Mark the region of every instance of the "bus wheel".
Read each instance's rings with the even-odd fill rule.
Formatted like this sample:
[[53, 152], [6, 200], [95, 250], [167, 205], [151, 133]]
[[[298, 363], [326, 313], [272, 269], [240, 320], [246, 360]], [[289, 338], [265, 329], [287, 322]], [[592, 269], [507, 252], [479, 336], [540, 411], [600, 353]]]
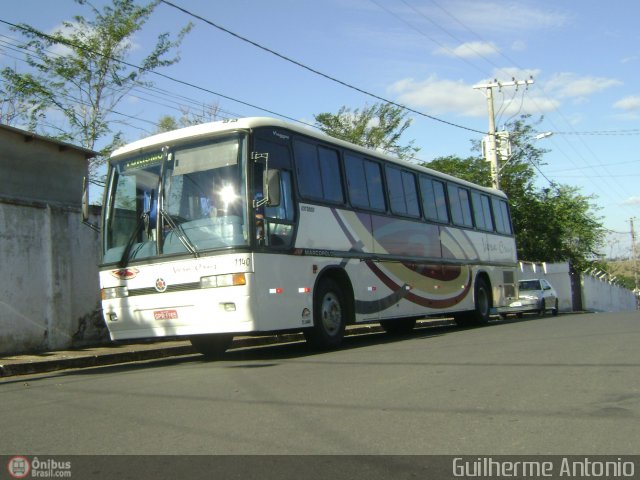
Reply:
[[380, 321], [380, 325], [385, 331], [387, 333], [394, 335], [406, 334], [411, 332], [414, 328], [416, 324], [416, 318], [400, 318], [402, 319], [388, 320]]
[[314, 326], [304, 331], [305, 338], [313, 347], [321, 349], [332, 349], [338, 347], [342, 342], [344, 335], [346, 323], [347, 308], [342, 294], [339, 287], [335, 281], [331, 279], [326, 279], [321, 281], [315, 292], [314, 301]]
[[190, 337], [190, 341], [195, 350], [199, 353], [210, 359], [220, 359], [226, 350], [231, 346], [233, 339], [233, 335], [229, 334], [206, 334], [204, 335], [197, 335]]
[[475, 308], [471, 311], [459, 313], [454, 316], [455, 322], [461, 326], [471, 326], [484, 325], [488, 323], [490, 318], [491, 304], [492, 302], [490, 288], [487, 282], [483, 277], [477, 277], [475, 284], [474, 294], [475, 300]]
[[491, 304], [492, 304], [490, 287], [484, 278], [478, 277], [475, 284], [475, 309], [473, 312], [474, 323], [481, 325], [487, 324], [490, 318]]

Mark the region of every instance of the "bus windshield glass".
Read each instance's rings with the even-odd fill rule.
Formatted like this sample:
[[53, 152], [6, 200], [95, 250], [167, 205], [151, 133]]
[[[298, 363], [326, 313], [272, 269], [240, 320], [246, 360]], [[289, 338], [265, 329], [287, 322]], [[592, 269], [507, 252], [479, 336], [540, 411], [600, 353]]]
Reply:
[[242, 154], [244, 137], [236, 135], [213, 141], [153, 152], [112, 163], [104, 224], [104, 263], [118, 262], [124, 265], [133, 260], [165, 255], [188, 253], [196, 256], [204, 251], [244, 246], [248, 245], [247, 224], [247, 205]]

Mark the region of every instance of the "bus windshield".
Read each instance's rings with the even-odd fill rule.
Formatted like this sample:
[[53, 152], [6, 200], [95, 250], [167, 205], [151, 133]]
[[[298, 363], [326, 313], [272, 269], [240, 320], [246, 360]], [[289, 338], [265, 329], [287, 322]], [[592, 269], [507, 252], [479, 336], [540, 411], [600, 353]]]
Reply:
[[248, 245], [246, 196], [242, 152], [244, 137], [235, 135], [205, 143], [169, 148], [166, 152], [157, 151], [120, 160], [111, 164], [110, 178], [104, 224], [104, 263], [118, 262], [124, 265], [133, 260], [163, 255], [187, 253], [197, 256], [203, 251]]

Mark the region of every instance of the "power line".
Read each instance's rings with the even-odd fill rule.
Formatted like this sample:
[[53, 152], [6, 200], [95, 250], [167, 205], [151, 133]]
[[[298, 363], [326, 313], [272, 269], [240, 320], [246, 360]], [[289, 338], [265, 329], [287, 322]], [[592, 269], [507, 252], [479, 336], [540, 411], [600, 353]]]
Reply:
[[[481, 41], [485, 41], [484, 39], [448, 10], [446, 9], [435, 0], [429, 1], [474, 36]], [[613, 181], [612, 185], [606, 177], [604, 183], [610, 185], [606, 189], [601, 182], [596, 183], [592, 182], [597, 189], [606, 191], [609, 195], [613, 190], [620, 196], [620, 188], [614, 188], [613, 184], [615, 184], [619, 187], [621, 183]], [[525, 70], [522, 66], [508, 56], [498, 48], [497, 53], [511, 64], [521, 70]], [[572, 124], [568, 121], [560, 110], [557, 107], [552, 111], [557, 114], [565, 124], [571, 128]], [[589, 164], [573, 145], [569, 145], [578, 157], [583, 159], [583, 164]], [[578, 167], [573, 158], [561, 149], [561, 152], [568, 161]], [[595, 133], [582, 133], [571, 130], [570, 132], [563, 132], [564, 134], [579, 135], [592, 135]], [[548, 99], [552, 99], [542, 86], [539, 91]], [[545, 119], [552, 124], [554, 132], [560, 132], [560, 129], [555, 127], [552, 120], [548, 117]], [[529, 99], [534, 105], [539, 106], [534, 95]], [[588, 146], [583, 141], [583, 146], [598, 160]], [[635, 135], [634, 131], [620, 131], [627, 135]], [[485, 60], [499, 69], [493, 62], [483, 56]], [[606, 133], [611, 135], [619, 133]], [[407, 0], [402, 0], [405, 5]], [[605, 135], [605, 132], [597, 133]], [[609, 172], [605, 170], [608, 175]], [[450, 34], [454, 39], [454, 36]]]
[[137, 65], [131, 63], [123, 60], [108, 56], [94, 50], [89, 49], [82, 45], [76, 44], [65, 38], [56, 38], [27, 25], [17, 25], [7, 21], [0, 19], [0, 23], [3, 23], [17, 29], [30, 32], [47, 39], [55, 43], [61, 43], [91, 53], [96, 54], [108, 59], [138, 70], [142, 72], [149, 73], [182, 85], [214, 95], [282, 118], [314, 128], [314, 125], [257, 105], [249, 103], [195, 84]]
[[627, 130], [614, 130], [592, 131], [565, 131], [553, 132], [554, 134], [561, 135], [600, 135], [605, 136], [609, 135], [613, 136], [620, 135], [640, 135], [640, 129], [631, 129]]
[[[204, 115], [194, 114], [189, 110], [193, 107], [201, 108], [207, 105], [205, 102], [172, 92], [168, 90], [160, 88], [154, 85], [141, 85], [131, 90], [130, 97], [165, 107], [179, 112], [184, 114], [187, 113], [199, 118], [204, 119]], [[22, 54], [28, 58], [37, 58], [36, 53], [27, 46], [21, 44], [17, 39], [1, 34], [0, 35], [0, 46], [6, 50]], [[217, 107], [215, 111], [216, 117], [225, 118], [239, 118], [239, 114]], [[112, 109], [111, 113], [147, 123], [157, 127], [159, 122], [144, 119], [139, 116], [132, 116], [113, 110]], [[87, 102], [69, 95], [65, 95], [65, 98], [77, 102], [79, 105], [90, 106]], [[5, 53], [5, 57], [29, 64], [26, 59]], [[60, 57], [63, 55], [46, 49], [43, 51], [53, 57]], [[143, 128], [128, 124], [130, 127], [141, 130], [149, 134], [153, 133]], [[144, 95], [148, 95], [151, 99], [145, 97]], [[170, 102], [174, 104], [164, 103]]]
[[[633, 160], [631, 161], [618, 162], [596, 165], [599, 167], [617, 166], [634, 164], [635, 165], [640, 165], [640, 160]], [[585, 170], [592, 169], [594, 166], [589, 166], [587, 167], [576, 167], [568, 169], [562, 169], [549, 171], [548, 173], [553, 174], [565, 172], [573, 172], [577, 170]]]
[[453, 127], [485, 135], [485, 132], [451, 122], [408, 107], [375, 94], [324, 73], [289, 57], [273, 50], [243, 36], [238, 34], [203, 17], [187, 10], [166, 0], [158, 0], [161, 2], [211, 26], [232, 36], [242, 41], [250, 44], [281, 59], [307, 70], [315, 74], [353, 90], [381, 101], [395, 106], [407, 111]]

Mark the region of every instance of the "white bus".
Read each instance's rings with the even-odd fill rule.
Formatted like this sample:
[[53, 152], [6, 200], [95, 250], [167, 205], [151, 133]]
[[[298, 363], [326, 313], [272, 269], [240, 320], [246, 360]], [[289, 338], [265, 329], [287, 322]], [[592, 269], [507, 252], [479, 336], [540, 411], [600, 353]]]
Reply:
[[250, 118], [198, 125], [141, 139], [115, 151], [110, 161], [102, 215], [102, 257], [100, 275], [103, 314], [112, 340], [182, 336], [189, 338], [198, 352], [218, 357], [230, 344], [234, 335], [303, 330], [307, 341], [320, 348], [335, 348], [342, 342], [346, 325], [378, 321], [388, 331], [407, 331], [424, 316], [452, 316], [460, 323], [484, 323], [515, 297], [516, 249], [506, 196], [500, 191], [479, 186], [282, 121], [268, 118]]

